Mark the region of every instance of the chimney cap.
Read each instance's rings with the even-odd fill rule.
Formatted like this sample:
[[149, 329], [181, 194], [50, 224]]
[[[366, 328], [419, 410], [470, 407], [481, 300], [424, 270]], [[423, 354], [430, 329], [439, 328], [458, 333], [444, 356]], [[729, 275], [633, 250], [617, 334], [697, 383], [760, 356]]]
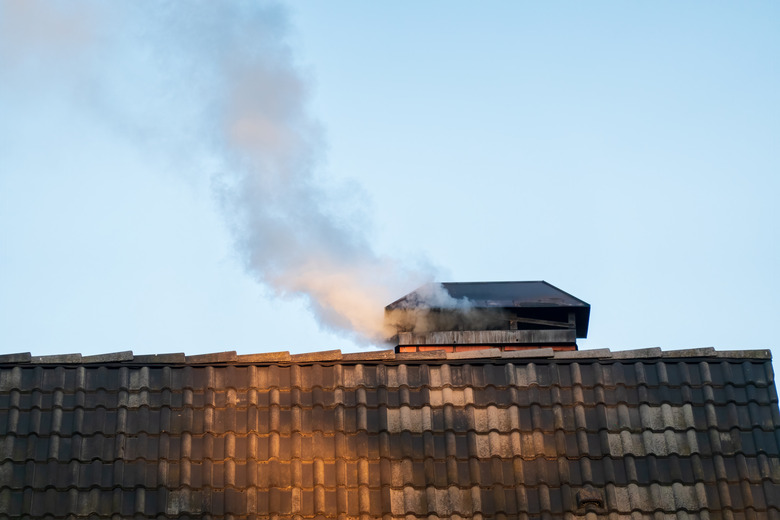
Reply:
[[[590, 308], [589, 304], [545, 281], [505, 281], [501, 282], [448, 282], [427, 284], [386, 306], [386, 311], [421, 308], [444, 310], [461, 308], [465, 299], [470, 309], [526, 309], [551, 310], [556, 309], [573, 311], [576, 317], [576, 329], [577, 337], [587, 337]], [[427, 301], [425, 295], [430, 294], [437, 285], [444, 289], [451, 298], [439, 299], [431, 304]]]

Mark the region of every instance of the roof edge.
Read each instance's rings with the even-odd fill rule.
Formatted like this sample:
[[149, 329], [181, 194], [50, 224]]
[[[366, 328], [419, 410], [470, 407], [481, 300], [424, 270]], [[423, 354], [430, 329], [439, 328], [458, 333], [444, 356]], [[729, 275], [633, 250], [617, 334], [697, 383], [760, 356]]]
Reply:
[[58, 365], [81, 366], [110, 365], [189, 365], [274, 364], [349, 363], [425, 362], [433, 361], [484, 362], [499, 360], [521, 361], [525, 359], [536, 362], [541, 360], [574, 362], [578, 361], [651, 359], [719, 359], [772, 360], [772, 352], [768, 349], [744, 350], [719, 350], [709, 347], [675, 350], [663, 350], [659, 347], [625, 350], [596, 349], [571, 351], [559, 351], [548, 348], [503, 352], [497, 349], [451, 352], [436, 350], [421, 352], [396, 353], [394, 349], [344, 353], [339, 349], [290, 355], [289, 351], [239, 355], [234, 351], [186, 356], [182, 353], [171, 353], [134, 355], [131, 351], [84, 356], [76, 354], [33, 356], [28, 352], [4, 354], [0, 355], [0, 365]]

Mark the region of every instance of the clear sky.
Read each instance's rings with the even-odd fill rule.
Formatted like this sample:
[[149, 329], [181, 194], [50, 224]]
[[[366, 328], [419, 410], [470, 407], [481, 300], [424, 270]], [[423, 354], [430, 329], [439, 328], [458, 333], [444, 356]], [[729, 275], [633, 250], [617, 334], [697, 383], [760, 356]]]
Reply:
[[0, 351], [33, 353], [174, 352], [355, 350], [376, 344], [370, 319], [384, 306], [425, 281], [545, 280], [592, 304], [589, 335], [580, 348], [772, 348], [780, 356], [780, 276], [780, 5], [776, 2], [314, 2], [265, 3], [253, 2], [57, 2], [0, 0]]

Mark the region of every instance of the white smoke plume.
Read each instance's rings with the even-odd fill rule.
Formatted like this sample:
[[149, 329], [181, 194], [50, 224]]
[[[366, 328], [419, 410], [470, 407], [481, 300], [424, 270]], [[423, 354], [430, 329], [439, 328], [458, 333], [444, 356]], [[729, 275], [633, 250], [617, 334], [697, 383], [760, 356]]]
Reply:
[[420, 287], [405, 297], [393, 307], [405, 310], [413, 310], [421, 308], [434, 308], [458, 310], [468, 310], [473, 306], [473, 302], [467, 298], [454, 298], [441, 283], [429, 283]]
[[400, 300], [390, 305], [385, 315], [386, 335], [389, 337], [399, 332], [408, 332], [423, 333], [435, 331], [497, 329], [504, 328], [510, 317], [499, 309], [482, 310], [474, 308], [474, 302], [466, 298], [454, 298], [441, 283], [429, 283], [420, 287]]
[[[0, 0], [0, 25], [7, 28], [26, 26], [35, 30], [11, 31], [0, 37], [0, 50], [6, 65], [19, 63], [17, 55], [36, 51], [37, 66], [42, 72], [67, 69], [74, 75], [66, 86], [79, 101], [105, 117], [110, 127], [149, 150], [150, 155], [163, 156], [175, 167], [211, 175], [217, 196], [247, 271], [281, 297], [304, 297], [323, 327], [346, 333], [364, 344], [383, 340], [383, 308], [388, 303], [431, 277], [431, 270], [412, 268], [405, 263], [375, 253], [362, 225], [350, 220], [350, 210], [338, 211], [337, 192], [317, 170], [322, 159], [323, 131], [308, 109], [309, 84], [288, 42], [289, 30], [286, 12], [281, 5], [265, 2], [91, 2], [45, 3], [27, 0]], [[79, 67], [55, 66], [63, 61], [62, 47], [67, 47], [67, 60]]]

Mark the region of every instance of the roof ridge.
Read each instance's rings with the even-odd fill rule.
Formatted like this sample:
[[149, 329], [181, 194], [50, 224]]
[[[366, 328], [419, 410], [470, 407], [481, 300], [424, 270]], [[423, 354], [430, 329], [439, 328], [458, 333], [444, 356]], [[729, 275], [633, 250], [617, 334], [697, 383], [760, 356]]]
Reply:
[[746, 359], [772, 359], [770, 349], [740, 350], [717, 350], [711, 347], [671, 350], [664, 350], [658, 347], [637, 349], [615, 350], [605, 348], [570, 351], [556, 351], [551, 348], [543, 348], [513, 351], [505, 351], [495, 348], [465, 351], [447, 352], [443, 350], [397, 353], [392, 349], [344, 353], [339, 349], [293, 354], [287, 351], [246, 354], [239, 354], [235, 351], [230, 351], [191, 355], [180, 353], [145, 354], [135, 355], [131, 350], [86, 356], [77, 353], [33, 356], [30, 352], [0, 354], [0, 364], [86, 365], [107, 364], [234, 364], [275, 363], [350, 362], [421, 361], [460, 361], [542, 359], [568, 361], [605, 359], [616, 360], [639, 359], [701, 358]]

